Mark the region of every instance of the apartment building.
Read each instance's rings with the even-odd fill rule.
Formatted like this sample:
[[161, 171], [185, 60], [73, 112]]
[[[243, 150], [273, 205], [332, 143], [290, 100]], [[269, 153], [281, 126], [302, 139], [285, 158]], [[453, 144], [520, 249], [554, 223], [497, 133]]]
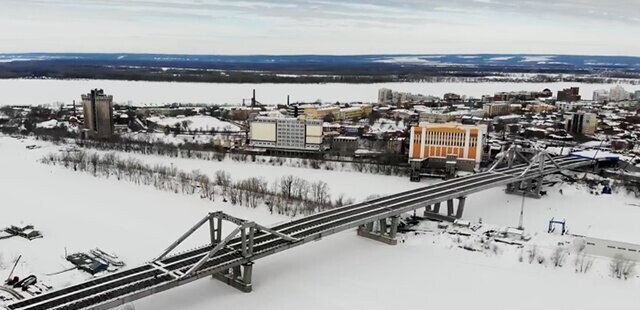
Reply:
[[487, 103], [483, 105], [483, 113], [485, 117], [491, 117], [503, 115], [507, 115], [511, 113], [511, 105], [512, 104], [504, 102], [506, 103]]
[[581, 97], [579, 94], [579, 88], [577, 87], [570, 87], [572, 88], [568, 88], [558, 91], [557, 94], [557, 99], [558, 101], [571, 102], [581, 101]]

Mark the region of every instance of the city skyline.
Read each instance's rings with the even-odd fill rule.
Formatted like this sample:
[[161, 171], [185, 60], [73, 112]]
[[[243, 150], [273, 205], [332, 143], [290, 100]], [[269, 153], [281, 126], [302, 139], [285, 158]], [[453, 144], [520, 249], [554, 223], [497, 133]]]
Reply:
[[436, 1], [288, 1], [193, 1], [179, 0], [139, 1], [85, 1], [78, 3], [67, 0], [43, 1], [10, 1], [3, 2], [3, 9], [0, 13], [0, 27], [13, 30], [0, 33], [0, 53], [42, 52], [111, 52], [205, 54], [384, 54], [404, 53], [417, 54], [463, 53], [581, 54], [586, 55], [640, 55], [640, 44], [629, 37], [640, 28], [640, 19], [633, 14], [640, 7], [640, 3], [624, 0], [606, 3], [588, 0], [577, 0], [558, 3], [546, 0], [534, 2], [508, 2], [489, 0], [463, 0], [442, 4]]

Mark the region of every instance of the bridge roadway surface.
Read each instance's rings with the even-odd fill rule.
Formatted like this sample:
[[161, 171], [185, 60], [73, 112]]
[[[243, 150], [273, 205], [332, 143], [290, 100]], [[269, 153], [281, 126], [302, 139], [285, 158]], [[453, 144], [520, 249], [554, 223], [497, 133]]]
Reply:
[[[521, 176], [528, 166], [523, 164], [453, 179], [432, 185], [334, 209], [272, 227], [272, 229], [297, 239], [296, 241], [289, 241], [270, 233], [259, 231], [255, 234], [253, 256], [243, 257], [240, 250], [241, 242], [239, 237], [232, 240], [212, 257], [194, 273], [186, 278], [175, 276], [184, 274], [211, 250], [216, 244], [211, 244], [161, 259], [160, 262], [165, 271], [148, 264], [110, 274], [81, 283], [13, 303], [7, 307], [12, 310], [60, 310], [83, 309], [99, 310], [108, 309], [205, 277], [251, 262], [261, 258], [335, 233], [354, 228], [375, 221], [404, 213], [436, 203], [478, 192], [490, 188], [504, 185], [518, 181], [540, 177], [539, 167], [533, 167]], [[562, 169], [568, 169], [591, 165], [592, 161], [588, 159], [567, 156], [554, 158]], [[547, 159], [544, 168], [545, 175], [561, 171]]]

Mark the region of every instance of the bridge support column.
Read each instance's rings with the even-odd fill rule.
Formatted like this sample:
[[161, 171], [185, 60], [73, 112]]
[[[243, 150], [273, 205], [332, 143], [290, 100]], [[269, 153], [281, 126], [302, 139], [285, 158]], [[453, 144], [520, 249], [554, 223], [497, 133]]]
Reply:
[[389, 236], [391, 239], [395, 239], [396, 238], [399, 222], [399, 216], [393, 216], [391, 219], [391, 224], [389, 232]]
[[447, 199], [447, 215], [449, 216], [453, 216], [454, 212], [454, 204], [453, 199], [449, 199], [448, 201]]
[[424, 217], [428, 216], [429, 213], [433, 212], [433, 206], [431, 205], [427, 205], [425, 208], [423, 215]]
[[379, 234], [381, 235], [385, 235], [387, 232], [387, 220], [386, 218], [384, 219], [380, 219], [379, 222]]
[[462, 218], [463, 213], [466, 200], [466, 196], [463, 196], [458, 198], [458, 204], [456, 212], [456, 218], [458, 219]]
[[508, 184], [505, 190], [505, 192], [509, 194], [520, 195], [524, 195], [531, 198], [541, 198], [541, 190], [544, 178], [543, 177], [539, 177], [535, 179], [524, 180]]
[[[463, 214], [466, 200], [466, 196], [462, 196], [457, 198], [447, 200], [447, 214], [445, 215], [439, 213], [441, 203], [439, 202], [434, 204], [432, 208], [425, 208], [424, 217], [434, 220], [441, 221], [447, 221], [452, 222], [456, 219], [461, 218]], [[457, 199], [458, 201], [457, 206], [453, 199]]]
[[247, 293], [252, 291], [252, 282], [251, 284], [252, 274], [253, 262], [249, 262], [238, 266], [231, 268], [231, 272], [228, 271], [221, 273], [214, 274], [212, 277], [222, 282], [243, 292]]
[[390, 224], [387, 223], [387, 218], [378, 220], [379, 228], [377, 232], [374, 231], [373, 222], [362, 225], [358, 228], [357, 233], [360, 236], [385, 243], [391, 245], [397, 245], [397, 240], [396, 240], [399, 223], [399, 216], [391, 216], [390, 219]]

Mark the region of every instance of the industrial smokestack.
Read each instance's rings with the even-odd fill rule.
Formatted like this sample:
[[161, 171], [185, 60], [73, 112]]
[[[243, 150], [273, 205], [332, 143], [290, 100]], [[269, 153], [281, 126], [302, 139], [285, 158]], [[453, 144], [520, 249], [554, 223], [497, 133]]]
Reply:
[[291, 96], [287, 95], [287, 106], [290, 105], [290, 97]]
[[256, 101], [256, 92], [254, 88], [253, 90], [253, 94], [251, 102], [251, 107], [255, 107]]

